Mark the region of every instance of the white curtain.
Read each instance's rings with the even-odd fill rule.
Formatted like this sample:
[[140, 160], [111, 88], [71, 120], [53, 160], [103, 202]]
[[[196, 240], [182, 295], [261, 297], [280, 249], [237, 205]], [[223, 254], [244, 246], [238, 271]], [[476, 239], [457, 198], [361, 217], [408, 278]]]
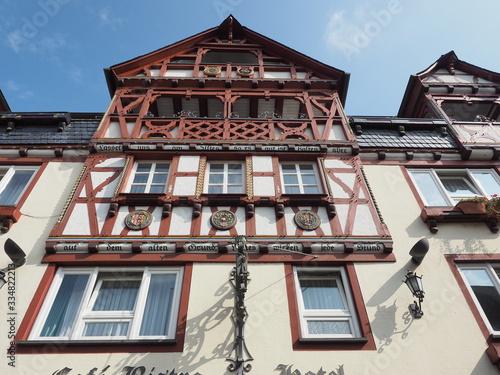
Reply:
[[90, 275], [65, 275], [42, 330], [40, 336], [45, 337], [66, 337], [70, 335], [81, 301], [86, 286]]
[[170, 322], [173, 296], [175, 287], [176, 275], [172, 274], [153, 274], [151, 277], [150, 284], [140, 331], [140, 336], [148, 336], [169, 335], [168, 329]]
[[300, 282], [305, 309], [345, 309], [341, 295], [335, 279], [326, 279], [322, 280], [316, 279], [302, 279]]
[[140, 284], [140, 280], [104, 280], [99, 290], [97, 299], [92, 309], [94, 311], [133, 311]]
[[5, 188], [0, 195], [0, 206], [13, 206], [17, 201], [20, 195], [28, 183], [34, 171], [27, 171], [22, 170], [18, 171], [15, 171], [12, 177]]

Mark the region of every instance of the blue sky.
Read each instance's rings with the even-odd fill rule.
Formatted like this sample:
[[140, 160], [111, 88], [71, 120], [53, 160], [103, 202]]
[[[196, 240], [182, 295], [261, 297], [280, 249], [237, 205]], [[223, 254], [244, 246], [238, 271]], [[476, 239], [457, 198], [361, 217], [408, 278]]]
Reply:
[[49, 111], [104, 112], [110, 99], [103, 73], [103, 69], [170, 44], [218, 25], [231, 13], [244, 26], [336, 68], [352, 73], [346, 104], [347, 115], [392, 116], [397, 114], [409, 77], [425, 69], [445, 53], [454, 50], [460, 59], [493, 71], [500, 71], [500, 53], [498, 49], [500, 0], [480, 0], [475, 3], [463, 0], [447, 1], [423, 0], [216, 0], [114, 0], [0, 0], [0, 87], [13, 111]]

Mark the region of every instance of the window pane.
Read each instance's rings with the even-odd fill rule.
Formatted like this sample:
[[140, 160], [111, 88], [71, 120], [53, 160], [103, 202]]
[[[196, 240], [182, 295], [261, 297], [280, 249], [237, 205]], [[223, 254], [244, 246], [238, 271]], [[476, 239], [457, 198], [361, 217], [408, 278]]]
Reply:
[[305, 309], [345, 309], [339, 288], [335, 279], [326, 279], [322, 280], [318, 279], [301, 279], [300, 283]]
[[140, 280], [104, 280], [98, 292], [98, 296], [92, 310], [95, 311], [129, 311], [133, 310], [140, 284]]
[[319, 193], [318, 187], [316, 186], [308, 186], [304, 187], [304, 193], [309, 194], [315, 194]]
[[241, 173], [242, 167], [242, 165], [240, 164], [229, 164], [228, 167], [229, 173]]
[[478, 190], [474, 188], [470, 181], [464, 176], [450, 177], [446, 177], [440, 176], [441, 181], [447, 192], [453, 195], [477, 195], [479, 194]]
[[314, 173], [314, 169], [312, 165], [306, 164], [300, 164], [299, 166], [302, 173]]
[[223, 193], [223, 191], [222, 186], [209, 186], [208, 191], [208, 193]]
[[165, 186], [163, 185], [154, 185], [150, 187], [149, 193], [164, 193], [165, 191]]
[[137, 186], [132, 186], [130, 190], [131, 193], [144, 193], [145, 191], [145, 185], [135, 185]]
[[168, 162], [167, 164], [161, 163], [163, 164], [157, 164], [156, 167], [156, 172], [161, 173], [168, 173], [169, 171], [169, 166]]
[[464, 274], [476, 297], [491, 325], [495, 331], [500, 331], [500, 294], [495, 286], [488, 273], [485, 269], [479, 269], [475, 270], [463, 270], [463, 274]]
[[28, 171], [20, 170], [15, 172], [5, 188], [0, 195], [0, 205], [8, 206], [11, 205], [15, 205], [15, 204], [28, 183], [34, 172], [35, 171]]
[[345, 334], [349, 335], [353, 333], [352, 332], [349, 323], [346, 321], [307, 321], [308, 330], [309, 334]]
[[233, 185], [235, 186], [228, 186], [227, 192], [231, 194], [232, 193], [242, 193], [242, 186], [238, 185]]
[[136, 172], [141, 173], [149, 173], [151, 169], [152, 165], [151, 163], [140, 163], [137, 165]]
[[127, 336], [129, 324], [128, 322], [122, 322], [118, 323], [89, 323], [85, 324], [85, 327], [83, 335], [86, 336], [108, 336], [106, 337], [115, 336]]
[[295, 165], [287, 164], [283, 164], [282, 167], [282, 169], [284, 173], [288, 173], [293, 172], [291, 173], [296, 173], [296, 170]]
[[210, 164], [210, 172], [215, 173], [223, 173], [224, 171], [224, 164]]
[[425, 201], [426, 205], [431, 206], [448, 206], [450, 205], [442, 194], [431, 175], [430, 172], [411, 172], [419, 189], [422, 194]]
[[165, 174], [155, 174], [153, 177], [153, 183], [156, 184], [165, 184], [167, 181], [167, 177], [169, 177]]
[[212, 184], [222, 184], [223, 182], [223, 175], [219, 174], [211, 174], [209, 177], [209, 183]]
[[298, 177], [295, 175], [284, 175], [283, 177], [285, 185], [298, 185]]
[[143, 184], [147, 183], [148, 177], [148, 175], [144, 174], [136, 174], [133, 181], [134, 184], [140, 183]]
[[300, 190], [298, 186], [286, 186], [285, 189], [285, 193], [290, 194], [300, 194]]
[[168, 329], [170, 322], [172, 304], [175, 287], [176, 276], [171, 274], [167, 275], [152, 275], [146, 302], [144, 314], [140, 330], [140, 336], [163, 335], [169, 335]]
[[495, 194], [500, 194], [500, 185], [491, 173], [487, 172], [472, 172], [473, 176], [478, 180], [485, 191], [488, 198]]
[[73, 328], [77, 312], [81, 304], [81, 300], [90, 275], [65, 275], [63, 279], [49, 313], [40, 334], [41, 337], [59, 337], [68, 336]]
[[240, 175], [236, 175], [232, 174], [228, 176], [228, 183], [231, 184], [240, 184], [241, 186], [242, 180], [242, 176]]
[[317, 184], [316, 177], [313, 175], [303, 175], [302, 178], [303, 184], [308, 185], [315, 185]]

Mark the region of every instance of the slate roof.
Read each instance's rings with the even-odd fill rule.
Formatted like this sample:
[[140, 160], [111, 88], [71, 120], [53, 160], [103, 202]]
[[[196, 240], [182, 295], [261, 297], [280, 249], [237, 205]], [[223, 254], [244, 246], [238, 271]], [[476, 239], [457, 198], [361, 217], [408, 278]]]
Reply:
[[[458, 146], [453, 137], [447, 132], [443, 133], [443, 129], [446, 129], [446, 124], [443, 120], [421, 119], [413, 119], [350, 117], [350, 124], [356, 136], [360, 148], [377, 148], [420, 149], [457, 149]], [[400, 134], [399, 127], [404, 126], [404, 134]], [[358, 124], [358, 132], [355, 131]]]
[[[100, 122], [103, 114], [80, 114], [77, 116], [66, 116], [69, 122], [63, 131], [59, 131], [57, 120], [51, 120], [52, 114], [41, 114], [26, 116], [23, 114], [14, 114], [23, 120], [14, 120], [14, 127], [11, 131], [7, 131], [7, 123], [6, 116], [12, 117], [12, 115], [0, 114], [1, 121], [0, 122], [0, 146], [5, 145], [88, 145]], [[29, 117], [29, 120], [24, 118]]]

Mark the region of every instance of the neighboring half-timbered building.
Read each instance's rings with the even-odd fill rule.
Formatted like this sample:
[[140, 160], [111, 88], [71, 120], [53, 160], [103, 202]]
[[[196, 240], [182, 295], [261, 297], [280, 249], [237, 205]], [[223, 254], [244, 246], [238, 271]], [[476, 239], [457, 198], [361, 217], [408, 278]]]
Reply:
[[[441, 57], [431, 68], [411, 78], [398, 117], [345, 116], [344, 109], [350, 74], [315, 60], [240, 25], [231, 15], [219, 26], [104, 70], [112, 99], [105, 114], [13, 114], [0, 92], [0, 123], [7, 131], [0, 139], [1, 163], [27, 165], [35, 177], [17, 203], [3, 206], [0, 192], [1, 231], [16, 240], [28, 253], [26, 265], [14, 271], [18, 281], [10, 296], [24, 300], [15, 306], [15, 324], [9, 323], [10, 313], [0, 304], [5, 332], [16, 332], [7, 342], [10, 374], [74, 375], [78, 374], [169, 375], [259, 374], [298, 375], [400, 374], [404, 372], [496, 374], [499, 361], [497, 308], [500, 304], [498, 231], [496, 210], [470, 215], [455, 205], [461, 198], [494, 194], [499, 187], [497, 111], [500, 76], [460, 61], [453, 52]], [[425, 298], [420, 312], [413, 297], [402, 283], [409, 270], [425, 274]], [[39, 203], [46, 215], [29, 211]]]

